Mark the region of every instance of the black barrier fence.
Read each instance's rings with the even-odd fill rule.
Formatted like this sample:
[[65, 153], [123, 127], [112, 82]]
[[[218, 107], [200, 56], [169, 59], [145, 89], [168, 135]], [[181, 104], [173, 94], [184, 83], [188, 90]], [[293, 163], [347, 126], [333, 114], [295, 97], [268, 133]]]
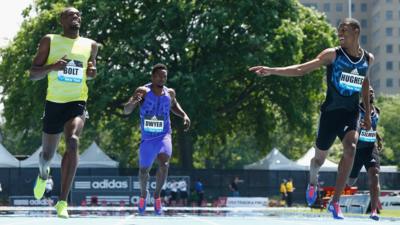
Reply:
[[[305, 190], [309, 179], [309, 175], [308, 171], [278, 171], [256, 170], [221, 170], [217, 169], [187, 170], [174, 168], [170, 170], [170, 176], [186, 176], [190, 177], [190, 190], [194, 190], [194, 184], [198, 179], [204, 184], [205, 196], [209, 199], [214, 199], [223, 196], [230, 196], [228, 185], [236, 175], [244, 182], [239, 183], [239, 191], [241, 196], [256, 197], [268, 196], [269, 197], [279, 196], [279, 186], [283, 178], [293, 178], [294, 187], [296, 188], [293, 194], [293, 199], [295, 203], [304, 203]], [[0, 168], [0, 182], [2, 186], [2, 192], [0, 192], [0, 198], [2, 202], [7, 202], [10, 196], [27, 196], [32, 195], [32, 190], [38, 171], [36, 168]], [[137, 169], [120, 169], [98, 168], [79, 168], [77, 172], [77, 177], [84, 176], [88, 177], [99, 176], [135, 176], [139, 173]], [[395, 173], [384, 173], [380, 174], [380, 178], [382, 190], [400, 190], [400, 172]], [[324, 186], [334, 186], [337, 176], [336, 172], [320, 172], [319, 180], [322, 181]], [[51, 173], [55, 184], [52, 194], [58, 196], [60, 191], [60, 168], [52, 168]], [[360, 190], [368, 190], [368, 179], [365, 173], [361, 173], [357, 185]], [[151, 176], [154, 176], [156, 171], [152, 169]]]

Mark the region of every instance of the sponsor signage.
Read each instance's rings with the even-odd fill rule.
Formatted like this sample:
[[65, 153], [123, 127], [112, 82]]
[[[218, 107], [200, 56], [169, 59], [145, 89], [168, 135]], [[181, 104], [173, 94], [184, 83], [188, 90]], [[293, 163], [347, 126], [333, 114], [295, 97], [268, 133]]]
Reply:
[[[164, 190], [182, 191], [186, 191], [189, 192], [190, 186], [190, 177], [188, 176], [169, 176], [171, 177], [167, 177], [167, 179], [163, 187]], [[138, 177], [132, 177], [132, 191], [137, 192], [135, 191], [140, 191], [140, 183]], [[148, 182], [147, 184], [147, 188], [148, 188], [150, 192], [154, 191], [156, 187], [156, 181], [155, 177], [151, 177]]]
[[[92, 177], [88, 176], [79, 176], [75, 178], [71, 192], [71, 200], [77, 205], [123, 205], [137, 205], [139, 201], [140, 185], [138, 177], [120, 176], [96, 176]], [[163, 190], [167, 192], [174, 191], [185, 191], [189, 193], [190, 189], [190, 176], [169, 176], [163, 188]], [[147, 186], [151, 196], [156, 187], [156, 182], [155, 177], [151, 177], [147, 185]], [[147, 201], [148, 204], [152, 204], [153, 199], [149, 198]]]
[[385, 196], [381, 196], [380, 199], [383, 209], [400, 210], [400, 195], [391, 196], [387, 195]]
[[[82, 194], [81, 192], [80, 196], [74, 196], [77, 197], [81, 197], [78, 199], [85, 200], [87, 205], [99, 205], [99, 206], [103, 204], [120, 205], [122, 204], [126, 205], [129, 205], [131, 197], [128, 195], [109, 195], [111, 196], [105, 195], [90, 195]], [[91, 202], [95, 200], [97, 202]]]
[[267, 207], [268, 205], [269, 199], [266, 197], [227, 197], [226, 202], [226, 206], [229, 207]]
[[119, 177], [76, 177], [73, 186], [73, 191], [77, 192], [81, 191], [82, 192], [89, 192], [87, 191], [94, 192], [98, 191], [105, 192], [127, 192], [131, 191], [130, 183], [130, 177], [122, 177], [117, 176]]
[[50, 205], [49, 202], [57, 202], [58, 198], [55, 196], [53, 196], [49, 199], [45, 199], [37, 200], [32, 196], [10, 196], [9, 198], [9, 202], [10, 202], [12, 206], [48, 206]]
[[369, 194], [357, 194], [355, 195], [342, 195], [339, 202], [340, 206], [344, 212], [349, 213], [354, 213], [363, 214], [367, 213], [367, 210], [370, 203], [370, 198]]

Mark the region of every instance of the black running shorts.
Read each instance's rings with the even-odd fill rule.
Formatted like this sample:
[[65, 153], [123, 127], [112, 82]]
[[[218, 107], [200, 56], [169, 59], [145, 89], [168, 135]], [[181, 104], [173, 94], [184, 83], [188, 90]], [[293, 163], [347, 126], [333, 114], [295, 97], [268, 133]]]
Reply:
[[64, 128], [64, 124], [71, 119], [77, 117], [87, 117], [86, 107], [86, 103], [83, 101], [77, 101], [65, 103], [58, 103], [46, 101], [45, 105], [45, 109], [43, 117], [43, 132], [49, 134], [57, 134], [62, 132]]
[[332, 145], [337, 136], [342, 140], [348, 131], [358, 131], [358, 122], [359, 114], [358, 110], [356, 111], [349, 111], [342, 109], [337, 109], [337, 110], [321, 112], [317, 134], [316, 145], [317, 148], [324, 151], [329, 149]]
[[357, 178], [362, 167], [363, 165], [367, 171], [372, 167], [380, 168], [380, 162], [379, 153], [376, 147], [374, 146], [375, 147], [363, 148], [357, 148], [353, 166], [352, 170], [350, 174], [350, 178]]

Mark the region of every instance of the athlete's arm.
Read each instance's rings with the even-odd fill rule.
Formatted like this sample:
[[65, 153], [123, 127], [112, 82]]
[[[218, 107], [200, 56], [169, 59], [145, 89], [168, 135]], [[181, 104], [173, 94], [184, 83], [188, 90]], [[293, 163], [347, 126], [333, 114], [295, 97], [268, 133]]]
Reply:
[[377, 131], [376, 135], [377, 139], [377, 148], [380, 153], [383, 149], [383, 139]]
[[176, 94], [174, 89], [168, 89], [168, 91], [171, 97], [171, 111], [176, 115], [184, 119], [184, 129], [186, 132], [189, 128], [191, 123], [190, 119], [186, 113], [184, 111], [178, 102], [176, 98]]
[[142, 102], [146, 95], [147, 91], [146, 87], [138, 87], [135, 91], [133, 95], [124, 105], [124, 114], [128, 115], [128, 114], [132, 113], [136, 106]]
[[314, 59], [310, 61], [306, 62], [302, 64], [298, 64], [285, 67], [275, 67], [257, 66], [249, 68], [249, 71], [253, 72], [260, 76], [279, 75], [279, 76], [292, 77], [302, 76], [315, 70], [322, 66], [331, 64], [334, 60], [336, 56], [335, 48], [328, 48], [323, 51]]
[[49, 54], [50, 48], [50, 41], [51, 41], [49, 36], [44, 36], [41, 40], [39, 44], [38, 50], [36, 56], [34, 57], [32, 65], [30, 69], [30, 79], [33, 80], [39, 80], [43, 78], [50, 72], [56, 70], [61, 70], [65, 68], [67, 62], [65, 60], [65, 56], [57, 61], [56, 63], [48, 65], [45, 65], [46, 62]]
[[[383, 138], [378, 131], [377, 133], [376, 131], [377, 143], [377, 148], [379, 152], [383, 151]], [[380, 116], [380, 109], [375, 106], [372, 104], [371, 103], [371, 107], [374, 107], [375, 109], [375, 113], [378, 113]]]
[[97, 73], [96, 64], [96, 58], [98, 51], [98, 46], [96, 42], [94, 40], [91, 47], [91, 53], [90, 57], [88, 61], [86, 75], [87, 73], [87, 79], [90, 80], [96, 77]]
[[[371, 128], [371, 111], [370, 98], [369, 85], [370, 87], [369, 76], [370, 71], [368, 68], [367, 74], [363, 82], [362, 87], [362, 101], [364, 106], [365, 112], [364, 120], [362, 122], [362, 127], [367, 130], [370, 130]], [[374, 57], [370, 52], [369, 55], [369, 67], [370, 69], [373, 62], [374, 58]]]

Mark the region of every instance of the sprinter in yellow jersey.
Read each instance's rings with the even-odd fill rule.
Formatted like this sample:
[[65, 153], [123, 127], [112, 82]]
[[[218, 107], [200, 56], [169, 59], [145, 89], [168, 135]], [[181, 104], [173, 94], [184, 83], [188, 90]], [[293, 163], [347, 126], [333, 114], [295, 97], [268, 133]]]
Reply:
[[34, 193], [35, 198], [42, 199], [45, 190], [46, 182], [49, 176], [50, 164], [58, 145], [62, 132], [64, 132], [66, 147], [66, 151], [62, 159], [61, 172], [61, 191], [59, 199], [56, 205], [57, 215], [63, 218], [68, 218], [67, 205], [67, 198], [75, 175], [78, 162], [78, 153], [79, 137], [84, 126], [86, 111], [86, 103], [88, 96], [88, 89], [85, 81], [96, 77], [96, 57], [98, 49], [97, 43], [90, 39], [79, 37], [79, 31], [81, 23], [81, 16], [79, 11], [71, 6], [63, 10], [60, 15], [61, 24], [63, 28], [63, 35], [50, 34], [45, 36], [40, 40], [38, 51], [33, 61], [30, 71], [30, 80], [39, 80], [48, 77], [48, 85], [43, 122], [42, 145], [43, 148], [39, 158], [39, 174], [35, 182]]

